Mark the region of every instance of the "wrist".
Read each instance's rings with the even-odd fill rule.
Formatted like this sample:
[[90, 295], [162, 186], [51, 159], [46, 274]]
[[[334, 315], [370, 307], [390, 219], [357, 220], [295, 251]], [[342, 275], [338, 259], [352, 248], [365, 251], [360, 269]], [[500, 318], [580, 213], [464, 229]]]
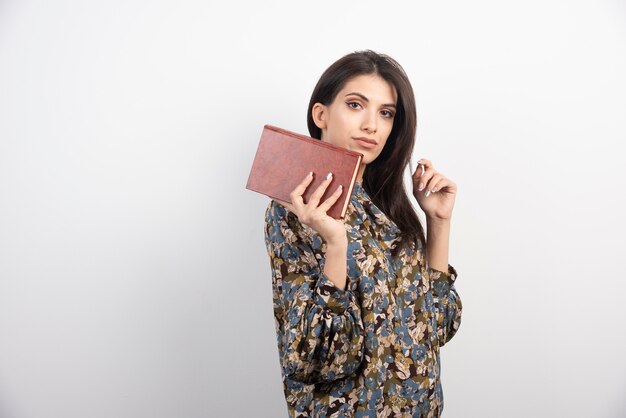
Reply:
[[342, 235], [344, 236], [334, 237], [335, 238], [325, 240], [327, 245], [327, 251], [336, 249], [339, 250], [343, 250], [347, 249], [348, 242], [347, 235], [347, 234]]
[[428, 225], [439, 226], [437, 225], [445, 226], [450, 225], [451, 221], [451, 218], [444, 218], [434, 217], [426, 215], [426, 220]]

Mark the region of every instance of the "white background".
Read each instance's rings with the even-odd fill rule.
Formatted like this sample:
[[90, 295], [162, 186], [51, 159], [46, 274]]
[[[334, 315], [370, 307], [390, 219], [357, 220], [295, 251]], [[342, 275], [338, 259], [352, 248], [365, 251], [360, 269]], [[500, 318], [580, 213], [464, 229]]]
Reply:
[[4, 418], [99, 418], [286, 417], [272, 312], [270, 269], [261, 231], [268, 198], [244, 189], [262, 127], [266, 122], [306, 134], [306, 110], [310, 93], [324, 69], [347, 52], [368, 48], [391, 55], [403, 65], [413, 83], [418, 102], [418, 132], [415, 158], [426, 157], [459, 186], [452, 224], [450, 262], [459, 272], [457, 287], [464, 305], [462, 325], [454, 339], [442, 349], [442, 379], [445, 401], [444, 417], [626, 417], [626, 325], [624, 257], [626, 102], [626, 4], [622, 1], [382, 1], [252, 2], [122, 0], [108, 1], [0, 1], [0, 415]]

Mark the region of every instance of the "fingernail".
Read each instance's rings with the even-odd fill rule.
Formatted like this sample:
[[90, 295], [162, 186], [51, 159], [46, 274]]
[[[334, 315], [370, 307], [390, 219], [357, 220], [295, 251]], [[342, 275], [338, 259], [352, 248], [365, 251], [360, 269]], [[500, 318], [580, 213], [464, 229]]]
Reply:
[[430, 194], [430, 190], [429, 190], [425, 193], [425, 197], [428, 197]]
[[424, 185], [425, 184], [421, 183], [420, 182], [418, 190], [421, 191], [424, 189]]
[[338, 190], [342, 190], [343, 188], [343, 186], [341, 185], [339, 185]]
[[311, 170], [307, 175], [306, 178], [312, 177], [313, 173]]
[[331, 179], [333, 175], [332, 176], [332, 172], [329, 172], [326, 177], [326, 181], [327, 180]]

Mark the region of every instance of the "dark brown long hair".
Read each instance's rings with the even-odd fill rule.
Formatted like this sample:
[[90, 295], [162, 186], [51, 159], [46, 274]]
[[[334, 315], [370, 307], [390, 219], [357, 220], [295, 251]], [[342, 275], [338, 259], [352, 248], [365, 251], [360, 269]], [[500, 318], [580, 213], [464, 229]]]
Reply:
[[384, 147], [379, 156], [366, 167], [363, 177], [363, 186], [375, 205], [389, 217], [400, 230], [401, 243], [395, 250], [399, 250], [411, 242], [426, 244], [423, 227], [409, 199], [404, 186], [403, 174], [412, 154], [416, 131], [416, 110], [414, 92], [406, 74], [400, 65], [392, 57], [369, 50], [347, 54], [334, 63], [323, 73], [313, 91], [308, 107], [307, 122], [310, 135], [314, 138], [321, 139], [321, 130], [313, 121], [312, 110], [315, 103], [330, 105], [347, 82], [356, 76], [376, 74], [396, 88], [398, 99], [397, 108], [391, 132]]

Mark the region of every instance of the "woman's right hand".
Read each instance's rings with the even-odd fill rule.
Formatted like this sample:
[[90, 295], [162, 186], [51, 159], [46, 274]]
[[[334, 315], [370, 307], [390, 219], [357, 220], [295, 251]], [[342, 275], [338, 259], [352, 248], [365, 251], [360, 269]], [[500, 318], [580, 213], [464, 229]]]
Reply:
[[292, 204], [281, 200], [274, 199], [292, 212], [296, 214], [300, 222], [310, 227], [314, 230], [329, 244], [338, 244], [343, 243], [347, 240], [347, 236], [343, 220], [337, 220], [328, 215], [327, 212], [338, 199], [341, 196], [342, 188], [341, 184], [321, 205], [320, 200], [332, 180], [332, 173], [322, 182], [311, 196], [308, 202], [305, 204], [302, 196], [306, 189], [313, 179], [312, 173], [309, 173], [300, 184], [296, 186], [290, 194]]

